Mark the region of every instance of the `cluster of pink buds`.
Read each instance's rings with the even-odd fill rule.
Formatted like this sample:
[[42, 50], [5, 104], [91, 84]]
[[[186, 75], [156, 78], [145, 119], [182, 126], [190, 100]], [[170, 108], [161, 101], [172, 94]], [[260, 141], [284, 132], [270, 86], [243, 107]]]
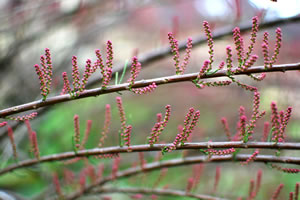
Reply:
[[103, 88], [107, 88], [106, 87], [111, 79], [112, 77], [112, 73], [113, 57], [113, 52], [112, 43], [109, 39], [107, 42], [107, 52], [106, 50], [107, 56], [106, 63], [106, 67], [103, 67], [101, 70], [103, 75], [103, 79], [102, 86]]
[[168, 34], [169, 44], [170, 42], [171, 51], [173, 55], [173, 59], [175, 63], [174, 63], [176, 70], [176, 74], [179, 75], [184, 74], [184, 72], [189, 62], [192, 46], [192, 39], [190, 38], [188, 38], [186, 48], [186, 52], [185, 54], [183, 63], [180, 66], [180, 58], [179, 51], [178, 42], [174, 37], [172, 32], [169, 32]]
[[284, 168], [274, 164], [271, 164], [271, 167], [280, 171], [287, 173], [299, 173], [300, 171], [300, 169], [292, 168]]
[[211, 29], [207, 21], [204, 21], [203, 24], [203, 26], [206, 36], [209, 49], [209, 52], [208, 52], [210, 56], [209, 59], [209, 65], [208, 70], [209, 72], [212, 68], [212, 64], [214, 60], [213, 61], [214, 52], [213, 45], [213, 41], [212, 36]]
[[101, 133], [101, 137], [99, 142], [98, 147], [100, 147], [104, 144], [104, 140], [105, 140], [109, 131], [109, 129], [111, 122], [111, 107], [108, 103], [106, 106], [105, 114], [105, 118], [104, 125], [103, 129]]
[[227, 119], [224, 117], [221, 119], [221, 122], [223, 126], [223, 128], [228, 139], [229, 141], [233, 140], [231, 138], [231, 132], [230, 132]]
[[6, 117], [11, 120], [20, 121], [31, 120], [36, 117], [38, 113], [37, 112], [33, 112], [33, 113], [26, 115], [14, 117]]
[[74, 117], [74, 139], [73, 137], [74, 141], [75, 149], [76, 151], [79, 150], [80, 146], [80, 134], [79, 121], [79, 117], [80, 116], [76, 115]]
[[262, 50], [264, 58], [264, 65], [266, 69], [269, 68], [271, 68], [273, 64], [277, 61], [279, 53], [281, 47], [282, 37], [282, 33], [280, 28], [277, 28], [276, 31], [276, 42], [274, 50], [274, 53], [272, 57], [270, 59], [269, 47], [268, 38], [269, 40], [269, 35], [266, 31], [264, 34], [264, 37], [262, 46]]
[[141, 69], [141, 65], [136, 56], [135, 55], [132, 59], [131, 71], [130, 72], [130, 77], [128, 81], [131, 87], [134, 84], [136, 79], [139, 74]]
[[231, 154], [235, 152], [235, 149], [233, 148], [229, 148], [229, 149], [220, 150], [208, 149], [203, 151], [206, 152], [210, 155], [227, 155]]
[[250, 140], [251, 138], [253, 133], [253, 129], [257, 126], [256, 125], [257, 120], [261, 118], [265, 115], [265, 111], [259, 112], [260, 100], [260, 93], [256, 91], [255, 93], [254, 91], [253, 107], [253, 111], [251, 119], [248, 125], [247, 126], [246, 134], [244, 138], [244, 142], [247, 142], [249, 138]]
[[14, 137], [13, 129], [8, 125], [7, 124], [7, 129], [9, 138], [12, 148], [13, 155], [15, 160], [17, 160], [18, 156], [15, 142]]
[[148, 142], [150, 145], [151, 146], [157, 142], [158, 142], [159, 138], [160, 135], [162, 131], [163, 131], [167, 124], [170, 118], [171, 110], [171, 106], [167, 104], [165, 108], [166, 110], [165, 116], [163, 122], [161, 119], [161, 114], [159, 115], [158, 113], [157, 122], [152, 129], [150, 136], [148, 139]]
[[125, 130], [124, 135], [124, 142], [126, 143], [124, 143], [128, 148], [129, 151], [130, 149], [130, 141], [131, 137], [132, 127], [131, 125], [128, 125]]
[[256, 150], [245, 162], [241, 162], [241, 165], [247, 165], [251, 162], [255, 160], [256, 156], [259, 154], [259, 150]]
[[144, 94], [152, 92], [156, 89], [157, 85], [154, 82], [148, 86], [141, 88], [132, 88], [132, 87], [134, 84], [136, 79], [139, 74], [141, 69], [141, 65], [138, 61], [137, 57], [135, 55], [132, 59], [131, 72], [130, 78], [128, 80], [129, 86], [129, 90], [135, 93], [136, 94]]
[[53, 174], [53, 183], [57, 196], [58, 194], [59, 199], [63, 199], [64, 198], [63, 195], [61, 187], [58, 176], [55, 172], [55, 174]]
[[96, 58], [97, 56], [97, 60], [93, 65], [91, 60], [87, 59], [85, 67], [85, 70], [82, 78], [80, 81], [80, 75], [78, 66], [77, 57], [75, 56], [72, 57], [72, 75], [73, 83], [72, 81], [73, 89], [71, 89], [69, 80], [66, 72], [62, 72], [63, 81], [64, 85], [61, 94], [65, 94], [69, 93], [70, 94], [74, 97], [78, 97], [80, 93], [81, 92], [85, 90], [85, 87], [91, 75], [96, 71], [98, 67], [100, 68], [103, 79], [102, 87], [105, 89], [112, 77], [113, 54], [112, 44], [111, 41], [107, 41], [107, 55], [106, 66], [104, 66], [102, 57], [100, 53], [100, 50], [95, 50]]
[[116, 157], [115, 159], [114, 157], [114, 161], [112, 167], [112, 174], [111, 172], [112, 179], [115, 179], [117, 175], [117, 173], [119, 169], [120, 161], [121, 161], [120, 157]]
[[34, 155], [36, 158], [37, 159], [39, 160], [40, 158], [40, 154], [38, 146], [37, 136], [36, 132], [32, 131], [31, 136], [31, 142], [32, 148]]
[[173, 142], [172, 146], [166, 147], [164, 148], [163, 152], [170, 152], [173, 150], [175, 150], [178, 145], [184, 145], [184, 144], [188, 139], [190, 135], [197, 123], [199, 119], [200, 115], [200, 111], [198, 109], [195, 113], [195, 109], [194, 108], [190, 108], [189, 111], [186, 116], [184, 122], [184, 126], [181, 132], [177, 134], [177, 135], [174, 141]]
[[3, 127], [7, 125], [7, 124], [6, 120], [5, 122], [1, 122], [0, 125], [0, 127]]
[[148, 86], [141, 88], [133, 88], [130, 90], [136, 94], [144, 94], [153, 92], [157, 87], [156, 83], [154, 82]]
[[40, 85], [41, 95], [43, 96], [43, 100], [46, 100], [47, 95], [49, 94], [51, 89], [52, 75], [53, 74], [52, 69], [52, 63], [50, 51], [47, 47], [45, 50], [45, 55], [42, 55], [40, 58], [40, 62], [41, 66], [37, 65], [39, 64], [34, 65], [35, 69], [40, 81]]
[[283, 187], [284, 187], [284, 184], [280, 184], [276, 189], [273, 194], [271, 198], [271, 200], [277, 200]]
[[272, 133], [272, 141], [277, 142], [284, 142], [285, 140], [285, 130], [289, 120], [291, 116], [292, 108], [290, 107], [288, 107], [285, 113], [283, 110], [278, 113], [277, 108], [277, 106], [275, 102], [272, 102], [271, 105], [272, 115], [271, 115]]

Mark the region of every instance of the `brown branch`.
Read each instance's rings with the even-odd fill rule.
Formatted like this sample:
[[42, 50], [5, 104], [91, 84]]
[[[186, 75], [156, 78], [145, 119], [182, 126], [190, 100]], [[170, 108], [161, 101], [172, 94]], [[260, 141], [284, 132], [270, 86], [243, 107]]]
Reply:
[[[122, 178], [125, 178], [136, 175], [140, 173], [148, 172], [161, 169], [162, 168], [167, 168], [200, 163], [222, 162], [237, 161], [246, 161], [252, 154], [241, 154], [234, 157], [232, 155], [218, 156], [211, 156], [210, 158], [206, 156], [197, 156], [182, 158], [174, 159], [165, 161], [161, 161], [145, 164], [142, 169], [140, 166], [127, 169], [119, 172], [113, 177], [111, 175], [99, 180], [94, 183], [87, 186], [82, 190], [74, 193], [66, 197], [66, 200], [73, 200], [81, 196], [90, 192], [95, 188], [103, 185], [111, 181]], [[258, 155], [254, 161], [257, 162], [272, 162], [281, 163], [296, 164], [300, 164], [300, 158], [290, 157], [280, 157], [268, 155]]]
[[96, 194], [101, 193], [99, 194], [108, 193], [127, 193], [151, 195], [154, 194], [160, 196], [165, 196], [184, 197], [188, 197], [203, 200], [226, 200], [225, 198], [221, 198], [208, 195], [198, 194], [187, 193], [184, 191], [169, 189], [159, 189], [139, 188], [100, 188], [98, 189], [93, 191], [92, 194]]
[[[10, 115], [30, 110], [35, 110], [39, 108], [60, 103], [79, 99], [111, 93], [123, 91], [129, 89], [129, 83], [124, 83], [124, 84], [108, 86], [108, 87], [104, 89], [100, 87], [100, 88], [91, 89], [81, 92], [79, 98], [73, 98], [70, 94], [56, 96], [48, 98], [44, 101], [40, 100], [4, 109], [0, 111], [0, 119]], [[177, 75], [169, 76], [157, 78], [138, 81], [131, 87], [134, 88], [139, 88], [147, 86], [152, 83], [156, 83], [156, 85], [160, 85], [180, 82], [189, 81], [196, 79], [198, 73], [189, 73], [191, 74]], [[265, 69], [264, 66], [258, 66], [249, 68], [247, 71], [234, 73], [234, 75], [246, 75], [265, 72], [282, 72], [294, 70], [300, 70], [300, 63], [295, 63], [291, 64], [276, 65], [269, 69]], [[205, 79], [221, 77], [227, 77], [227, 70], [220, 70], [214, 74], [208, 75], [204, 75], [200, 78]]]
[[[154, 151], [161, 151], [165, 147], [169, 147], [174, 144], [170, 143], [168, 144], [156, 144], [151, 147], [148, 145], [136, 145], [128, 147], [120, 147], [118, 146], [102, 148], [96, 148], [87, 150], [83, 150], [76, 152], [78, 153], [72, 152], [67, 152], [51, 155], [41, 157], [39, 160], [35, 159], [32, 159], [21, 161], [16, 164], [11, 165], [4, 169], [0, 170], [0, 175], [13, 171], [17, 169], [28, 167], [41, 163], [65, 160], [77, 157], [86, 157], [96, 155], [106, 154], [123, 153], [135, 152]], [[300, 150], [300, 143], [282, 143], [260, 142], [250, 142], [246, 143], [240, 142], [200, 142], [198, 143], [187, 143], [182, 146], [177, 147], [176, 151], [177, 150], [199, 149], [218, 148], [248, 148], [271, 149], [296, 150]], [[296, 164], [300, 164], [300, 159], [295, 159], [285, 162]]]

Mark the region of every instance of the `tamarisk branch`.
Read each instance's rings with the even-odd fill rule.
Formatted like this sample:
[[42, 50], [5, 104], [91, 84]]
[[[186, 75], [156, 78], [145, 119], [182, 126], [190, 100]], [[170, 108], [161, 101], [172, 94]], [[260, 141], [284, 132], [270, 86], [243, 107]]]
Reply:
[[[13, 171], [17, 169], [28, 167], [41, 163], [51, 162], [56, 161], [60, 161], [77, 157], [87, 157], [96, 155], [111, 154], [123, 153], [134, 152], [160, 151], [166, 147], [170, 147], [174, 144], [170, 143], [168, 144], [155, 144], [151, 147], [148, 145], [135, 145], [128, 147], [120, 147], [118, 146], [102, 148], [96, 148], [88, 150], [81, 150], [76, 152], [68, 152], [40, 157], [40, 160], [34, 159], [26, 160], [18, 162], [18, 164], [11, 165], [4, 169], [0, 170], [0, 175]], [[228, 148], [261, 149], [272, 149], [279, 150], [277, 149], [288, 150], [300, 150], [300, 143], [282, 143], [260, 142], [249, 142], [245, 143], [241, 142], [210, 142], [188, 143], [177, 147], [176, 150], [200, 149], [223, 148]], [[296, 164], [300, 165], [300, 158], [269, 157], [262, 157], [257, 156], [255, 161], [259, 161], [261, 157], [261, 163], [262, 162], [280, 162], [287, 163]], [[250, 155], [247, 157], [243, 157], [246, 158], [241, 160], [245, 161]], [[231, 159], [234, 157], [227, 157], [227, 159]]]
[[[42, 100], [35, 101], [21, 105], [16, 106], [1, 110], [0, 113], [0, 118], [4, 118], [10, 115], [20, 113], [25, 111], [34, 110], [43, 107], [60, 103], [74, 100], [84, 98], [106, 94], [111, 93], [124, 91], [129, 89], [129, 83], [124, 83], [124, 84], [108, 86], [105, 88], [100, 87], [100, 88], [91, 89], [81, 92], [79, 96], [75, 98], [68, 94], [50, 97], [44, 101]], [[164, 77], [157, 78], [137, 81], [130, 87], [135, 88], [139, 88], [148, 86], [150, 84], [154, 83], [157, 85], [161, 85], [180, 82], [191, 81], [195, 80], [199, 73], [188, 73], [190, 74], [168, 76]], [[300, 70], [300, 63], [294, 63], [290, 64], [275, 65], [271, 68], [265, 69], [265, 66], [260, 66], [252, 67], [245, 71], [236, 72], [231, 75], [247, 75], [259, 73], [276, 72], [283, 72], [287, 71]], [[209, 75], [205, 74], [201, 76], [201, 79], [205, 79], [221, 77], [228, 77], [227, 70], [221, 70], [217, 72]]]

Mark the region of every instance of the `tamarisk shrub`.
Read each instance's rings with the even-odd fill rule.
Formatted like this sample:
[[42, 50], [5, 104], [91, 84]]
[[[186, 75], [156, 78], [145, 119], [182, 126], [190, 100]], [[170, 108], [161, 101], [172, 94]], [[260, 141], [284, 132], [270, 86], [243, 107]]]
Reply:
[[[243, 82], [236, 76], [243, 74], [258, 82], [264, 80], [267, 73], [277, 71], [300, 70], [300, 65], [275, 65], [282, 45], [282, 33], [280, 28], [276, 28], [276, 41], [274, 47], [274, 54], [270, 58], [269, 34], [265, 31], [261, 47], [265, 66], [254, 66], [259, 56], [253, 53], [259, 32], [258, 17], [253, 17], [252, 22], [252, 29], [247, 49], [239, 27], [233, 29], [233, 40], [235, 47], [227, 46], [225, 50], [226, 59], [216, 65], [213, 35], [208, 22], [202, 22], [207, 42], [209, 58], [202, 63], [198, 73], [184, 74], [193, 55], [193, 38], [187, 38], [184, 58], [181, 62], [178, 42], [172, 32], [167, 33], [174, 62], [175, 75], [139, 81], [137, 79], [143, 67], [135, 55], [131, 63], [129, 79], [123, 83], [124, 76], [114, 77], [116, 85], [112, 85], [113, 71], [113, 43], [108, 39], [106, 46], [106, 59], [104, 63], [100, 49], [95, 50], [96, 61], [87, 58], [83, 74], [81, 77], [76, 55], [72, 57], [72, 86], [66, 72], [62, 73], [63, 88], [60, 95], [50, 97], [53, 67], [50, 51], [47, 47], [44, 55], [40, 57], [40, 65], [34, 65], [40, 84], [42, 100], [17, 106], [0, 111], [0, 128], [7, 128], [7, 134], [13, 158], [1, 165], [0, 180], [4, 175], [17, 176], [21, 169], [33, 170], [37, 173], [46, 173], [43, 167], [45, 162], [54, 166], [50, 175], [44, 179], [53, 183], [47, 186], [46, 197], [50, 199], [75, 199], [93, 195], [100, 199], [114, 199], [113, 193], [126, 193], [132, 199], [143, 199], [147, 196], [152, 199], [158, 199], [163, 196], [184, 198], [207, 199], [253, 199], [264, 198], [279, 199], [279, 196], [297, 200], [299, 196], [299, 183], [294, 182], [294, 191], [283, 191], [284, 184], [270, 186], [264, 186], [263, 174], [271, 169], [277, 174], [287, 173], [299, 176], [300, 169], [288, 165], [300, 165], [299, 155], [294, 158], [280, 152], [294, 150], [300, 151], [300, 143], [288, 142], [287, 128], [292, 112], [292, 106], [280, 111], [275, 101], [271, 102], [269, 111], [263, 110], [261, 104], [261, 93], [257, 87]], [[212, 137], [201, 141], [195, 139], [199, 130], [201, 119], [206, 117], [199, 106], [188, 107], [184, 105], [187, 114], [174, 114], [176, 109], [170, 103], [160, 109], [159, 113], [146, 120], [151, 128], [137, 131], [136, 122], [144, 118], [134, 120], [131, 115], [132, 111], [121, 92], [128, 91], [133, 95], [153, 95], [161, 84], [188, 81], [195, 85], [195, 90], [211, 87], [224, 87], [235, 84], [245, 92], [250, 92], [253, 97], [251, 115], [244, 105], [240, 106], [234, 133], [231, 126], [232, 122], [226, 117], [221, 118], [225, 139], [220, 141]], [[84, 132], [80, 123], [87, 117], [81, 114], [74, 114], [73, 119], [65, 118], [61, 124], [65, 126], [72, 123], [73, 130], [69, 140], [65, 144], [63, 152], [44, 151], [51, 147], [40, 145], [43, 139], [43, 130], [35, 131], [36, 127], [29, 122], [34, 119], [39, 111], [21, 116], [10, 116], [19, 113], [68, 101], [77, 101], [80, 109], [84, 109], [77, 100], [92, 96], [102, 95], [109, 93], [119, 93], [115, 100], [106, 102], [104, 111], [87, 120]], [[237, 189], [238, 185], [230, 185], [235, 189], [229, 189], [224, 178], [230, 179], [226, 173], [228, 169], [219, 162], [230, 162], [236, 169], [253, 167], [257, 171], [256, 178], [250, 180], [248, 189], [241, 186], [238, 192], [230, 192]], [[15, 142], [15, 136], [9, 120], [20, 121], [26, 124], [30, 143], [29, 154], [19, 153], [20, 149]], [[86, 87], [90, 77], [95, 73], [101, 77], [100, 87], [92, 89]], [[214, 175], [209, 178], [204, 176], [204, 171], [211, 173], [207, 168], [213, 167]], [[263, 134], [256, 129], [261, 120], [264, 124]], [[267, 165], [264, 169], [257, 168], [256, 161]], [[248, 185], [243, 176], [232, 177]], [[181, 124], [174, 124], [173, 118], [180, 118]], [[209, 78], [225, 77], [225, 79], [209, 81]], [[52, 145], [61, 142], [59, 137], [54, 139]], [[235, 49], [237, 61], [233, 61]], [[145, 142], [136, 142], [142, 137]], [[181, 187], [173, 187], [176, 182]], [[265, 115], [272, 116], [269, 121]], [[177, 135], [174, 127], [178, 126]], [[183, 165], [184, 171], [178, 167]], [[147, 105], [150, 111], [152, 105]], [[103, 123], [98, 121], [103, 117]], [[218, 167], [212, 164], [218, 162]], [[134, 107], [141, 106], [137, 103]], [[67, 134], [63, 132], [59, 135]]]

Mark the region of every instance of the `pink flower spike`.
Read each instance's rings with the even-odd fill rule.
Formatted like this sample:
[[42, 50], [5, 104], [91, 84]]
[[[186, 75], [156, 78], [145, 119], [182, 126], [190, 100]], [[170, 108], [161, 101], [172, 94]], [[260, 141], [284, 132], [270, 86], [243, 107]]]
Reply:
[[191, 54], [192, 44], [192, 38], [188, 38], [186, 48], [186, 52], [185, 54], [183, 64], [182, 62], [181, 67], [182, 73], [181, 71], [182, 75], [186, 69], [187, 65], [188, 65]]
[[40, 153], [39, 151], [37, 137], [36, 132], [33, 131], [31, 135], [31, 141], [33, 149], [34, 154], [37, 160], [38, 159], [39, 161], [40, 157]]
[[35, 64], [37, 65], [34, 65], [36, 73], [37, 74], [40, 81], [40, 85], [41, 95], [43, 96], [43, 100], [45, 100], [48, 94], [48, 92], [44, 78], [44, 74], [40, 68], [39, 65]]
[[63, 72], [62, 74], [63, 80], [63, 89], [61, 93], [61, 95], [71, 93], [70, 83], [68, 79], [67, 72]]
[[233, 64], [231, 63], [233, 63], [232, 56], [232, 50], [230, 46], [227, 46], [226, 49], [226, 55], [227, 53], [226, 63], [227, 69], [230, 73], [232, 69], [233, 68]]
[[130, 71], [131, 75], [128, 81], [130, 85], [129, 87], [130, 87], [134, 84], [136, 79], [139, 74], [141, 69], [141, 65], [138, 61], [137, 57], [135, 55], [132, 59], [131, 72]]
[[106, 62], [107, 68], [110, 68], [111, 70], [113, 63], [113, 50], [112, 43], [109, 39], [107, 42], [107, 48], [106, 46], [107, 50], [106, 52], [107, 54], [107, 58]]
[[56, 173], [54, 174], [53, 175], [53, 183], [56, 193], [59, 198], [63, 198], [63, 196], [61, 188], [59, 181], [59, 179]]
[[245, 57], [244, 62], [246, 62], [249, 58], [253, 50], [255, 42], [256, 42], [256, 40], [258, 29], [258, 17], [256, 16], [252, 18], [252, 29], [251, 34], [250, 43], [248, 47], [248, 50]]
[[15, 142], [14, 137], [13, 129], [8, 125], [7, 124], [7, 128], [9, 139], [11, 144], [13, 155], [15, 160], [17, 160], [18, 156]]
[[228, 139], [230, 142], [232, 140], [231, 135], [228, 124], [227, 120], [224, 116], [221, 120], [223, 127], [223, 128]]
[[86, 127], [85, 131], [84, 136], [80, 145], [80, 149], [83, 150], [85, 147], [85, 145], [87, 141], [90, 134], [90, 132], [92, 124], [92, 120], [87, 120], [86, 125]]
[[273, 200], [277, 200], [277, 198], [278, 198], [281, 191], [284, 186], [284, 184], [280, 184], [276, 189], [273, 194], [271, 199]]
[[274, 54], [271, 59], [270, 64], [272, 67], [272, 63], [273, 64], [277, 61], [280, 49], [282, 44], [281, 45], [282, 39], [282, 33], [280, 28], [277, 28], [276, 31], [276, 42], [274, 52]]
[[144, 94], [145, 94], [153, 92], [157, 87], [156, 83], [154, 82], [148, 86], [141, 88], [134, 88], [130, 90], [136, 94], [141, 94], [139, 95]]
[[8, 119], [18, 121], [32, 120], [33, 119], [37, 116], [38, 113], [37, 112], [33, 112], [33, 113], [26, 115], [14, 117], [8, 117]]
[[210, 27], [207, 21], [204, 21], [203, 23], [203, 27], [206, 35], [207, 43], [209, 48], [209, 52], [208, 52], [210, 56], [209, 59], [209, 64], [208, 71], [212, 69], [212, 64], [214, 60], [213, 59], [214, 54], [213, 43], [212, 35]]
[[81, 87], [80, 79], [80, 75], [78, 69], [77, 58], [78, 57], [74, 56], [72, 58], [72, 73], [73, 83], [72, 83], [74, 91], [77, 92], [75, 91], [80, 91]]
[[125, 112], [123, 107], [123, 103], [121, 97], [116, 97], [117, 105], [119, 112], [120, 119], [121, 123], [121, 136], [123, 136], [123, 134], [126, 129], [126, 119]]
[[129, 124], [126, 128], [125, 132], [124, 133], [124, 139], [125, 143], [124, 143], [128, 148], [129, 152], [130, 150], [131, 136], [132, 126], [130, 125]]
[[222, 167], [218, 166], [216, 168], [215, 180], [214, 184], [213, 193], [216, 193], [218, 185], [220, 180], [221, 172], [221, 168]]
[[103, 78], [105, 75], [105, 65], [104, 67], [102, 56], [99, 49], [97, 49], [96, 51], [95, 49], [95, 53], [97, 58], [96, 64], [97, 62], [97, 66], [99, 66], [102, 76]]
[[180, 62], [179, 55], [178, 41], [175, 39], [174, 38], [173, 34], [174, 33], [170, 32], [168, 34], [169, 44], [170, 42], [171, 51], [173, 55], [173, 59], [175, 63], [174, 63], [176, 70], [176, 74], [179, 75], [177, 74], [182, 74], [182, 70], [180, 66], [179, 65]]
[[89, 59], [87, 59], [85, 69], [85, 73], [84, 71], [83, 77], [81, 81], [81, 90], [82, 92], [85, 88], [86, 83], [87, 84], [88, 79], [91, 75], [92, 74], [91, 71], [92, 70], [91, 65], [91, 60]]
[[242, 64], [244, 59], [244, 44], [243, 39], [241, 35], [240, 31], [241, 30], [237, 27], [233, 29], [233, 37], [236, 48], [239, 64], [239, 66], [240, 68]]
[[7, 122], [2, 122], [1, 124], [0, 122], [0, 127], [5, 127], [3, 126], [7, 125]]
[[106, 104], [105, 117], [104, 125], [103, 129], [101, 133], [101, 137], [99, 142], [98, 147], [100, 147], [104, 144], [104, 140], [107, 138], [107, 134], [108, 134], [111, 122], [111, 108], [110, 104]]
[[78, 150], [79, 150], [80, 146], [80, 134], [79, 121], [79, 117], [80, 116], [76, 115], [74, 117], [74, 139], [75, 149]]

